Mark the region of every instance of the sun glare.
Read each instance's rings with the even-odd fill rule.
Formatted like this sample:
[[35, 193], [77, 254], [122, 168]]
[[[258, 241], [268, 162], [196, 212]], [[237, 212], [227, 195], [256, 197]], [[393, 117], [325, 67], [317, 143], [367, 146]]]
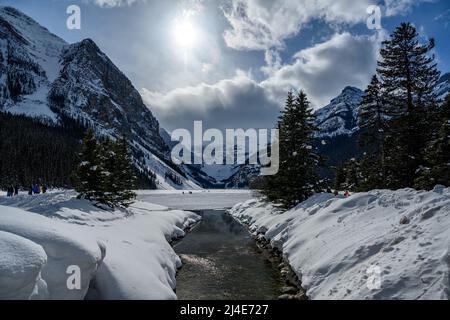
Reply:
[[184, 48], [189, 48], [193, 47], [196, 43], [198, 39], [198, 33], [194, 25], [190, 22], [186, 20], [184, 21], [179, 21], [175, 22], [173, 31], [175, 40], [177, 44], [178, 45]]

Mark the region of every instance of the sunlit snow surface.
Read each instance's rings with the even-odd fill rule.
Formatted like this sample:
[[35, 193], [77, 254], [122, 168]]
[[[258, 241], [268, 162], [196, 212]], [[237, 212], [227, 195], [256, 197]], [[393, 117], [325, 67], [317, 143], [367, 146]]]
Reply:
[[[449, 300], [450, 293], [450, 189], [438, 188], [431, 192], [417, 191], [410, 189], [395, 191], [382, 190], [356, 194], [347, 199], [329, 194], [317, 195], [294, 209], [283, 214], [271, 205], [253, 199], [234, 207], [231, 212], [238, 219], [249, 224], [252, 231], [265, 237], [275, 247], [281, 250], [301, 279], [309, 297], [313, 299], [438, 299]], [[410, 222], [401, 224], [400, 220]], [[376, 279], [381, 281], [378, 287]]]
[[138, 192], [138, 199], [151, 203], [163, 205], [173, 209], [196, 210], [217, 210], [228, 209], [232, 207], [236, 204], [251, 199], [254, 195], [252, 191], [246, 190], [199, 190], [187, 191], [177, 190], [165, 191], [160, 190], [156, 191], [144, 191]]
[[[4, 193], [0, 193], [0, 299], [82, 299], [86, 297], [104, 299], [175, 299], [176, 271], [181, 265], [181, 260], [174, 252], [168, 241], [184, 236], [184, 229], [198, 221], [199, 216], [191, 212], [176, 210], [181, 208], [196, 209], [224, 209], [251, 198], [252, 194], [248, 191], [201, 190], [197, 191], [138, 191], [140, 201], [135, 202], [128, 210], [102, 211], [86, 201], [76, 199], [76, 193], [72, 191], [54, 191], [44, 195], [30, 196], [25, 194], [12, 198], [6, 198]], [[81, 290], [68, 290], [66, 283], [69, 276], [66, 272], [70, 265], [79, 266], [82, 272]]]
[[[175, 299], [175, 278], [177, 267], [181, 266], [181, 261], [167, 241], [184, 236], [184, 229], [200, 218], [194, 213], [168, 209], [162, 206], [138, 201], [127, 210], [117, 210], [113, 212], [102, 211], [85, 201], [77, 200], [74, 192], [62, 191], [44, 195], [34, 196], [22, 195], [9, 200], [3, 193], [0, 197], [0, 299], [85, 299], [90, 284], [94, 287], [89, 292], [89, 297], [104, 299]], [[81, 269], [81, 290], [69, 290], [66, 283], [69, 276], [66, 272], [68, 267], [74, 265]]]

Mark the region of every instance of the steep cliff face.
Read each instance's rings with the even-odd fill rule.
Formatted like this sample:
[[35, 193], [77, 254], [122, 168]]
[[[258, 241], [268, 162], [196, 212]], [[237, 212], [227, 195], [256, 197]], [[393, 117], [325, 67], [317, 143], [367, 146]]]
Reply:
[[159, 124], [150, 111], [144, 104], [141, 97], [130, 81], [111, 61], [98, 47], [92, 40], [87, 39], [69, 46], [63, 50], [61, 57], [62, 69], [58, 78], [52, 83], [48, 98], [51, 108], [58, 113], [63, 113], [69, 116], [91, 124], [101, 133], [115, 136], [125, 134], [152, 152], [164, 154], [169, 150], [159, 134]]

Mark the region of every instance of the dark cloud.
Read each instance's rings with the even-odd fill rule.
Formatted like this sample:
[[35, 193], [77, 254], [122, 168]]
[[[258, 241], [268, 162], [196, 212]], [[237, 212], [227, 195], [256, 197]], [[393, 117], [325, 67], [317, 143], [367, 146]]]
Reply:
[[143, 99], [165, 127], [170, 130], [181, 128], [191, 129], [194, 121], [199, 120], [203, 121], [205, 128], [231, 129], [236, 128], [271, 128], [275, 125], [280, 109], [280, 104], [268, 98], [267, 91], [243, 72], [239, 72], [234, 78], [220, 81], [213, 85], [202, 84], [198, 86], [174, 90], [164, 95], [146, 90], [142, 90]]

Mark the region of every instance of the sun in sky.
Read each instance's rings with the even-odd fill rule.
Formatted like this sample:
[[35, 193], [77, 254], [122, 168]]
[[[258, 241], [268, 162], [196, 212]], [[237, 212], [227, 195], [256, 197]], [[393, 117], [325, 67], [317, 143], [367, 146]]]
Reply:
[[175, 20], [173, 26], [173, 34], [175, 42], [177, 45], [185, 49], [189, 49], [194, 47], [198, 43], [199, 39], [199, 33], [198, 29], [192, 21], [189, 18], [184, 17]]

